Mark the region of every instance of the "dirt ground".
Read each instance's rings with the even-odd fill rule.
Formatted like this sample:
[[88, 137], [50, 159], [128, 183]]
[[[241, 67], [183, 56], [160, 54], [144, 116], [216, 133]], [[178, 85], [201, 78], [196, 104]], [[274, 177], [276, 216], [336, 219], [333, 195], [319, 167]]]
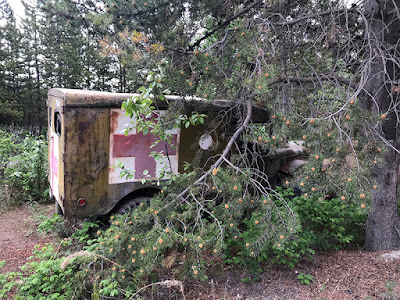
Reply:
[[43, 245], [50, 240], [47, 237], [39, 235], [37, 231], [38, 219], [34, 214], [45, 213], [49, 214], [50, 207], [41, 205], [34, 209], [30, 206], [21, 206], [0, 214], [0, 261], [6, 260], [6, 265], [0, 269], [0, 273], [4, 273], [10, 271], [18, 271], [18, 267], [22, 266], [30, 255], [31, 256], [34, 246], [39, 244]]
[[[206, 282], [185, 282], [185, 293], [186, 299], [262, 299], [266, 300], [285, 299], [322, 299], [336, 300], [365, 299], [398, 299], [397, 295], [400, 295], [400, 261], [382, 262], [376, 258], [384, 252], [374, 253], [358, 250], [318, 252], [312, 261], [305, 261], [301, 263], [294, 269], [272, 266], [266, 268], [259, 281], [251, 284], [242, 283], [241, 279], [245, 276], [240, 271], [230, 269], [222, 265], [210, 266], [210, 270], [217, 269], [215, 278], [211, 278]], [[19, 266], [23, 265], [35, 245], [50, 242], [49, 238], [37, 234], [38, 214], [52, 214], [53, 205], [48, 205], [33, 209], [26, 205], [0, 214], [0, 261], [6, 260], [7, 262], [0, 272], [17, 271]], [[301, 285], [296, 277], [300, 271], [313, 275], [314, 281], [309, 285]], [[395, 287], [388, 288], [387, 284]]]
[[[226, 275], [209, 282], [189, 293], [190, 299], [259, 299], [268, 300], [285, 299], [304, 300], [312, 299], [321, 300], [325, 299], [334, 300], [367, 299], [399, 299], [400, 291], [400, 261], [394, 261], [386, 263], [376, 259], [383, 252], [375, 253], [360, 251], [333, 251], [317, 253], [312, 261], [303, 262], [293, 269], [273, 266], [267, 267], [261, 277], [261, 281], [251, 284], [241, 283], [242, 274], [227, 270]], [[296, 277], [300, 271], [313, 276], [315, 280], [309, 285], [302, 285]], [[392, 287], [387, 288], [388, 282]]]

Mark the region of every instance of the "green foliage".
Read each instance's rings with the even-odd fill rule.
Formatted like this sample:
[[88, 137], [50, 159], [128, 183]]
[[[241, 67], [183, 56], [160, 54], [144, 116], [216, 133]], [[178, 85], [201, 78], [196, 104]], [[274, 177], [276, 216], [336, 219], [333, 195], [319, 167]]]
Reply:
[[64, 224], [64, 220], [62, 216], [57, 214], [54, 214], [51, 218], [42, 215], [38, 218], [43, 221], [38, 225], [38, 231], [46, 234], [55, 233], [56, 233], [62, 230]]
[[[237, 226], [241, 229], [241, 233], [234, 236], [228, 236], [225, 257], [227, 263], [232, 263], [251, 269], [253, 273], [262, 271], [260, 263], [270, 260], [278, 264], [283, 264], [293, 268], [298, 263], [300, 258], [305, 257], [311, 259], [316, 250], [339, 249], [355, 240], [360, 240], [363, 234], [363, 226], [365, 222], [366, 216], [365, 212], [353, 204], [348, 204], [341, 200], [337, 199], [326, 200], [321, 196], [315, 195], [306, 197], [304, 196], [295, 196], [291, 189], [276, 188], [276, 190], [284, 200], [279, 202], [279, 206], [287, 204], [296, 215], [299, 224], [295, 227], [289, 227], [289, 235], [281, 234], [276, 242], [272, 243], [267, 243], [257, 252], [253, 251], [251, 252], [240, 250], [239, 246], [242, 240], [248, 241], [262, 236], [264, 232], [259, 220], [260, 220], [260, 212], [254, 211], [249, 219], [244, 219], [242, 223]], [[272, 223], [274, 223], [274, 214], [271, 213]]]
[[17, 145], [18, 149], [17, 153], [8, 163], [5, 170], [6, 182], [9, 192], [9, 196], [17, 201], [36, 201], [41, 203], [47, 201], [49, 198], [47, 175], [47, 142], [45, 137], [26, 136], [22, 142]]
[[17, 151], [16, 138], [14, 134], [4, 131], [5, 130], [0, 130], [0, 183], [3, 183], [4, 179], [4, 174], [7, 166], [10, 162], [12, 158], [16, 153]]
[[394, 281], [388, 281], [385, 283], [385, 287], [386, 291], [380, 295], [381, 299], [388, 300], [394, 300], [399, 299], [399, 295], [395, 292], [396, 282]]
[[297, 278], [301, 284], [305, 285], [309, 285], [314, 281], [314, 277], [310, 274], [305, 274], [304, 272], [300, 272], [297, 276]]
[[69, 238], [69, 240], [75, 242], [80, 249], [85, 246], [89, 245], [94, 242], [94, 236], [95, 232], [99, 227], [98, 222], [85, 221], [81, 223], [78, 227], [71, 225], [71, 221], [66, 219], [62, 216], [55, 213], [52, 217], [45, 216], [43, 215], [39, 215], [40, 224], [38, 226], [38, 231], [47, 235], [54, 234], [61, 238]]
[[[8, 294], [11, 290], [16, 289], [15, 299], [81, 299], [85, 293], [84, 289], [87, 276], [87, 272], [85, 268], [72, 262], [65, 263], [66, 258], [62, 257], [56, 250], [55, 244], [46, 244], [44, 247], [36, 246], [32, 256], [29, 258], [30, 262], [21, 267], [21, 272], [17, 272], [0, 274], [0, 298], [4, 299], [8, 299]], [[74, 258], [82, 263], [85, 259], [84, 255], [83, 257]], [[61, 265], [64, 261], [64, 266]]]
[[[94, 232], [98, 227], [98, 223], [84, 222], [68, 241], [64, 241], [58, 248], [63, 249], [79, 244], [86, 251], [79, 251], [65, 257], [51, 245], [36, 249], [32, 261], [22, 268], [22, 273], [6, 274], [0, 278], [3, 287], [0, 293], [4, 298], [11, 289], [15, 288], [18, 296], [24, 299], [58, 298], [60, 293], [67, 299], [73, 296], [80, 297], [93, 289], [92, 298], [107, 297], [130, 297], [144, 284], [161, 280], [166, 272], [173, 274], [176, 279], [181, 280], [191, 276], [198, 279], [207, 279], [206, 263], [221, 263], [220, 258], [222, 253], [226, 263], [237, 265], [248, 270], [253, 276], [243, 278], [243, 282], [256, 282], [265, 262], [272, 262], [294, 267], [302, 257], [311, 258], [317, 248], [338, 248], [350, 242], [354, 237], [351, 233], [357, 222], [362, 222], [363, 211], [338, 199], [322, 200], [317, 197], [293, 196], [293, 190], [278, 188], [276, 193], [267, 198], [242, 197], [248, 176], [236, 176], [234, 186], [232, 186], [232, 170], [219, 168], [210, 179], [210, 193], [216, 202], [207, 201], [201, 204], [189, 201], [183, 203], [169, 202], [175, 191], [179, 191], [179, 185], [186, 185], [190, 178], [177, 176], [175, 180], [176, 185], [165, 186], [160, 193], [153, 198], [150, 205], [143, 203], [129, 214], [111, 217], [111, 224], [109, 228]], [[48, 231], [53, 230], [62, 223], [60, 218], [56, 215], [39, 225], [40, 230]], [[300, 271], [298, 278], [302, 284], [310, 284], [313, 280], [313, 276]], [[291, 214], [296, 217], [291, 224], [281, 219], [291, 220]]]
[[[207, 279], [207, 272], [204, 266], [211, 261], [218, 261], [222, 251], [226, 263], [237, 265], [254, 273], [254, 277], [244, 278], [242, 282], [252, 282], [256, 281], [264, 263], [269, 261], [294, 267], [302, 257], [311, 258], [316, 249], [342, 247], [354, 239], [354, 227], [365, 217], [359, 208], [336, 199], [322, 200], [317, 197], [294, 196], [292, 190], [277, 188], [278, 193], [268, 198], [241, 197], [247, 180], [246, 176], [236, 176], [235, 183], [232, 187], [232, 170], [219, 168], [211, 177], [210, 194], [214, 196], [215, 202], [206, 202], [203, 207], [195, 202], [176, 203], [167, 201], [181, 183], [185, 185], [190, 178], [176, 177], [176, 185], [163, 188], [161, 193], [154, 197], [150, 205], [143, 203], [129, 214], [111, 217], [112, 223], [108, 229], [97, 231], [96, 238], [91, 235], [97, 227], [97, 223], [83, 222], [81, 229], [72, 234], [72, 238], [81, 243], [86, 251], [93, 254], [86, 257], [83, 263], [89, 263], [98, 271], [92, 275], [91, 285], [99, 296], [116, 297], [130, 297], [146, 282], [161, 280], [164, 270], [173, 273], [176, 279], [183, 279], [190, 276], [200, 279]], [[302, 284], [309, 284], [314, 280], [311, 275], [301, 273], [297, 276]], [[290, 213], [296, 217], [297, 222], [288, 223], [281, 220], [291, 218]]]
[[[359, 241], [364, 233], [364, 226], [367, 215], [365, 210], [357, 205], [337, 198], [327, 199], [321, 194], [315, 193], [309, 196], [291, 197], [287, 200], [290, 207], [297, 213], [299, 220], [303, 228], [303, 232], [309, 232], [312, 236], [313, 242], [312, 247], [317, 250], [339, 249], [353, 241]], [[289, 195], [292, 193], [290, 188], [288, 191]]]
[[50, 217], [43, 215], [39, 215], [38, 217], [41, 222], [40, 223], [38, 227], [38, 231], [47, 235], [49, 235], [53, 234], [61, 238], [66, 238], [71, 236], [71, 235], [76, 233], [69, 223], [68, 220], [64, 219], [62, 215], [55, 214], [51, 217]]
[[90, 245], [95, 242], [95, 232], [99, 227], [99, 226], [98, 222], [84, 221], [80, 226], [71, 236], [71, 238], [77, 241], [83, 246]]

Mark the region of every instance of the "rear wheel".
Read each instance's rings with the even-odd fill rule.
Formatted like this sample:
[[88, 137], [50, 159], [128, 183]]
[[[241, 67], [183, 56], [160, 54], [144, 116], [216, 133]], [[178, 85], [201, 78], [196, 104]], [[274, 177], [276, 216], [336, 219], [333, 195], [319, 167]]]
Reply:
[[146, 196], [142, 196], [138, 197], [130, 199], [123, 204], [117, 209], [116, 208], [115, 214], [120, 215], [127, 213], [134, 209], [142, 203], [144, 203], [148, 204], [150, 201], [150, 197]]

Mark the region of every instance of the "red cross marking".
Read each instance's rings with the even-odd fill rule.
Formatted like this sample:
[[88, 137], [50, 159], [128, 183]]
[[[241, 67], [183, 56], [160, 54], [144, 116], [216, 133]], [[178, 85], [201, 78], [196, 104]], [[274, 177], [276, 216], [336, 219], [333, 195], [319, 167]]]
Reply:
[[[156, 177], [156, 162], [153, 157], [149, 157], [151, 152], [155, 151], [159, 152], [163, 150], [163, 155], [176, 155], [176, 149], [174, 149], [166, 142], [161, 141], [155, 147], [151, 148], [149, 147], [156, 141], [155, 136], [151, 134], [143, 135], [142, 131], [137, 133], [126, 136], [123, 134], [117, 134], [113, 135], [114, 140], [113, 145], [113, 158], [124, 157], [135, 157], [135, 178], [138, 178], [146, 170], [148, 170], [148, 174], [152, 177]], [[172, 138], [171, 145], [177, 145], [177, 134], [172, 134]], [[167, 144], [167, 154], [165, 150]]]
[[54, 144], [54, 139], [51, 139], [51, 172], [52, 178], [57, 177], [58, 177], [58, 159], [55, 155]]

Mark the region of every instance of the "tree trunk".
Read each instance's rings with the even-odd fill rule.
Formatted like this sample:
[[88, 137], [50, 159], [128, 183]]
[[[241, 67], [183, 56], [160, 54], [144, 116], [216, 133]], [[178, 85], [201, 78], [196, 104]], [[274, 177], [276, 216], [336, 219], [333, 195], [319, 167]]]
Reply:
[[399, 168], [400, 156], [397, 152], [399, 148], [397, 129], [397, 118], [394, 112], [399, 100], [398, 94], [392, 92], [392, 88], [397, 84], [400, 78], [400, 70], [398, 66], [399, 60], [399, 48], [398, 43], [400, 32], [400, 20], [395, 8], [400, 9], [400, 0], [365, 0], [365, 5], [369, 28], [365, 29], [369, 48], [366, 59], [367, 75], [366, 82], [364, 86], [365, 91], [361, 100], [363, 108], [375, 113], [388, 114], [378, 130], [378, 134], [389, 142], [383, 155], [384, 162], [371, 170], [372, 179], [379, 188], [373, 189], [370, 209], [366, 226], [366, 250], [375, 251], [394, 249], [400, 247], [400, 223], [398, 215], [397, 195], [399, 180]]
[[380, 166], [372, 170], [372, 176], [378, 188], [373, 190], [370, 210], [366, 226], [366, 250], [371, 251], [378, 251], [398, 248], [400, 245], [400, 224], [397, 209], [397, 197], [399, 161], [399, 155], [393, 149], [389, 149], [385, 155], [385, 162]]

